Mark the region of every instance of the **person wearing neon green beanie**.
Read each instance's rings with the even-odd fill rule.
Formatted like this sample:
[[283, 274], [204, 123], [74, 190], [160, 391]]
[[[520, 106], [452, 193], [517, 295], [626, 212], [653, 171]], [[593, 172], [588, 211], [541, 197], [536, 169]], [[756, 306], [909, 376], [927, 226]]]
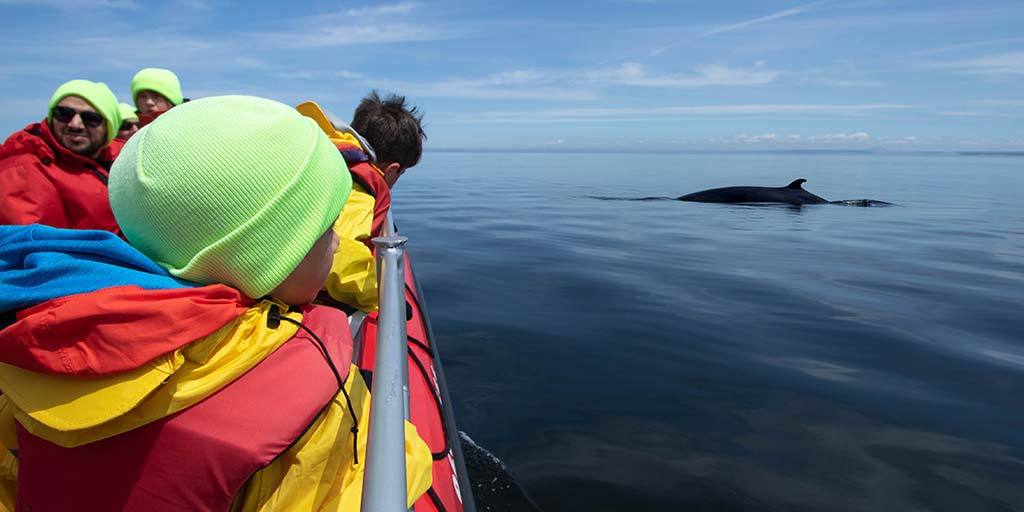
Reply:
[[[331, 227], [351, 191], [351, 178], [338, 151], [314, 122], [285, 105], [270, 100], [246, 96], [222, 96], [193, 101], [169, 111], [129, 140], [112, 170], [109, 183], [111, 206], [128, 242], [177, 277], [202, 284], [219, 283], [230, 285], [253, 299], [273, 294], [298, 266], [312, 249], [337, 245]], [[286, 301], [309, 302], [324, 283], [331, 261], [331, 252], [326, 253], [326, 268], [313, 268], [307, 277], [313, 281], [308, 293], [278, 297]]]
[[107, 198], [107, 174], [123, 143], [115, 140], [121, 121], [116, 97], [105, 84], [83, 80], [71, 80], [59, 86], [49, 99], [47, 117], [12, 135], [0, 148], [0, 224], [25, 224], [40, 223], [62, 228], [101, 229], [118, 232]]
[[137, 108], [142, 126], [144, 126], [163, 113], [186, 101], [183, 97], [179, 80], [175, 73], [169, 70], [160, 68], [143, 68], [133, 78], [130, 85], [133, 100]]
[[122, 102], [118, 104], [121, 117], [121, 124], [116, 139], [126, 141], [140, 129], [140, 122], [135, 108], [128, 104]]
[[[371, 393], [353, 361], [354, 345], [344, 311], [310, 303], [324, 285], [338, 241], [332, 227], [351, 191], [352, 180], [339, 151], [314, 122], [282, 103], [246, 95], [204, 98], [173, 109], [132, 136], [109, 174], [110, 204], [126, 238], [33, 226], [0, 227], [0, 237], [18, 241], [16, 272], [0, 272], [0, 282], [28, 293], [15, 311], [0, 310], [18, 325], [0, 331], [0, 389], [11, 408], [2, 427], [14, 429], [14, 416], [25, 428], [16, 454], [8, 454], [3, 464], [19, 463], [17, 506], [35, 510], [65, 510], [86, 502], [94, 510], [318, 510], [339, 512], [360, 509]], [[411, 424], [404, 421], [407, 508], [431, 488], [433, 462], [430, 449]], [[50, 260], [69, 270], [55, 277]], [[12, 507], [10, 497], [0, 496], [0, 505]]]

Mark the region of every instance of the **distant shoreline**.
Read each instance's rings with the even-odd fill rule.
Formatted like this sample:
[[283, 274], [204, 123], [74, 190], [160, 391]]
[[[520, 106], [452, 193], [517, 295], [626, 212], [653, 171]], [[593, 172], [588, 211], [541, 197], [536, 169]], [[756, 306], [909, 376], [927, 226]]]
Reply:
[[423, 151], [434, 153], [472, 153], [543, 154], [709, 154], [784, 154], [851, 155], [911, 156], [979, 156], [1024, 157], [1024, 150], [1019, 151], [995, 150], [909, 150], [905, 151], [878, 149], [765, 149], [755, 150], [733, 149], [652, 149], [622, 148], [618, 149], [606, 148], [428, 148]]

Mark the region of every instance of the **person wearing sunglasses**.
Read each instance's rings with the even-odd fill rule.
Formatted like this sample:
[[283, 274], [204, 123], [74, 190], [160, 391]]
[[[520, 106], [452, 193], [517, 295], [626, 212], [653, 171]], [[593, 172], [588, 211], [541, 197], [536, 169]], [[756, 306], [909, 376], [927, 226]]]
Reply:
[[146, 68], [139, 71], [133, 78], [130, 86], [133, 100], [137, 108], [140, 127], [148, 124], [165, 112], [187, 100], [183, 98], [179, 78], [170, 70], [159, 68]]
[[82, 80], [72, 80], [61, 85], [51, 97], [47, 117], [11, 135], [0, 148], [0, 224], [44, 224], [61, 228], [99, 229], [120, 233], [108, 200], [107, 179], [110, 167], [124, 143], [114, 140], [121, 123], [116, 97], [105, 84]]
[[128, 104], [123, 102], [118, 105], [121, 118], [121, 124], [116, 138], [122, 141], [126, 141], [140, 129], [141, 125], [135, 108]]

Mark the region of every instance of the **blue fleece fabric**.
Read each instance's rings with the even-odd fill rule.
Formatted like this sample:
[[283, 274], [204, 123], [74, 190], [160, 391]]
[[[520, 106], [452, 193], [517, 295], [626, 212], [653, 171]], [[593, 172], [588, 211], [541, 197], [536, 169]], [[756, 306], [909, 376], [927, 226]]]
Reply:
[[199, 285], [173, 278], [168, 272], [117, 236], [107, 231], [60, 229], [36, 224], [32, 225], [0, 225], [0, 312], [17, 311], [55, 298], [94, 291], [115, 286], [136, 285], [145, 289], [164, 289], [190, 287]]

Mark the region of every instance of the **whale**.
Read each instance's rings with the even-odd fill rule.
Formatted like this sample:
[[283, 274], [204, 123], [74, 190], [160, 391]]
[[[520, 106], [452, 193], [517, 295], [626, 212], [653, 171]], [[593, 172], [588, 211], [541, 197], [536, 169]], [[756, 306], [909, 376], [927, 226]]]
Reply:
[[803, 189], [802, 185], [807, 179], [799, 178], [782, 187], [746, 186], [737, 186], [709, 189], [680, 196], [675, 199], [682, 201], [713, 203], [780, 203], [794, 205], [831, 204], [850, 206], [883, 206], [891, 204], [883, 201], [864, 199], [833, 201], [828, 200]]

